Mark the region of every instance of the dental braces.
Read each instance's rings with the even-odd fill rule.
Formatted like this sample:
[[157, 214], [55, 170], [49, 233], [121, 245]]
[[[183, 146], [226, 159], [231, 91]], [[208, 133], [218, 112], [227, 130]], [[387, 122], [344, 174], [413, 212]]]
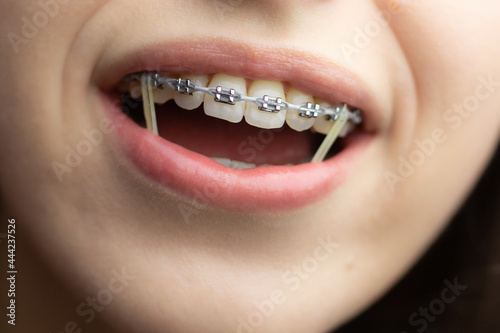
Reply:
[[316, 153], [311, 162], [322, 162], [338, 137], [346, 130], [354, 127], [363, 121], [361, 110], [350, 110], [346, 104], [329, 108], [325, 108], [318, 104], [308, 103], [301, 105], [297, 105], [286, 102], [280, 97], [273, 97], [266, 95], [260, 98], [247, 96], [231, 88], [227, 88], [219, 86], [215, 87], [205, 87], [199, 86], [191, 82], [191, 80], [179, 78], [175, 79], [166, 77], [154, 72], [147, 72], [142, 74], [135, 74], [129, 75], [126, 79], [129, 81], [141, 81], [144, 112], [147, 128], [159, 136], [156, 118], [156, 111], [153, 92], [153, 89], [163, 89], [168, 88], [173, 90], [180, 94], [189, 95], [193, 95], [197, 92], [201, 92], [214, 98], [215, 102], [231, 105], [234, 105], [239, 102], [249, 102], [257, 105], [259, 110], [263, 112], [276, 113], [287, 110], [293, 110], [297, 111], [300, 117], [310, 119], [324, 116], [326, 120], [335, 122]]

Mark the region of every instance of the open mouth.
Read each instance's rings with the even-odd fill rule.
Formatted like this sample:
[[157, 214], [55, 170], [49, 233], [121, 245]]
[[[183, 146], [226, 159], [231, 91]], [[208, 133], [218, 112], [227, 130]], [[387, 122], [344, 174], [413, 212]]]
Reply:
[[[362, 121], [361, 110], [352, 111], [346, 104], [334, 106], [326, 101], [302, 92], [286, 83], [275, 81], [251, 80], [219, 73], [210, 75], [187, 75], [184, 80], [175, 75], [161, 75], [157, 73], [139, 73], [127, 76], [120, 84], [120, 93], [122, 97], [122, 110], [140, 126], [145, 127], [165, 139], [197, 153], [204, 155], [225, 166], [235, 169], [245, 169], [275, 165], [297, 165], [310, 162], [318, 162], [330, 158], [344, 148], [342, 139], [351, 134]], [[131, 104], [132, 100], [142, 102]]]
[[[134, 53], [115, 55], [111, 64], [97, 69], [105, 108], [117, 127], [118, 145], [140, 174], [152, 181], [148, 186], [154, 186], [169, 199], [179, 198], [197, 211], [209, 207], [248, 212], [271, 212], [296, 210], [320, 200], [342, 184], [355, 169], [356, 163], [373, 140], [382, 118], [376, 100], [364, 82], [352, 74], [328, 60], [318, 59], [295, 51], [261, 47], [257, 55], [249, 46], [242, 43], [215, 40], [201, 41], [173, 42], [142, 47]], [[117, 94], [122, 95], [121, 106], [113, 102]]]

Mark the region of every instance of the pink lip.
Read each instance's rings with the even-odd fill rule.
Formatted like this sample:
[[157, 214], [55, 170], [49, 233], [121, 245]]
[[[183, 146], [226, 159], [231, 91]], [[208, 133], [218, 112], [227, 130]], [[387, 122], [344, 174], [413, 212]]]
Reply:
[[[243, 170], [235, 170], [219, 164], [209, 158], [172, 143], [140, 127], [127, 118], [110, 100], [108, 95], [104, 94], [107, 110], [116, 125], [120, 144], [123, 151], [139, 170], [161, 186], [183, 197], [195, 207], [210, 206], [244, 212], [272, 212], [298, 209], [322, 199], [344, 182], [374, 135], [363, 132], [356, 134], [342, 152], [324, 163], [308, 163], [296, 166], [274, 166]], [[109, 90], [126, 74], [144, 71], [159, 71], [179, 74], [188, 73], [224, 73], [237, 76], [284, 81], [307, 93], [333, 101], [342, 101], [362, 109], [370, 128], [376, 127], [381, 118], [369, 90], [360, 80], [329, 62], [291, 51], [281, 53], [267, 52], [256, 54], [244, 45], [227, 43], [212, 43], [180, 43], [151, 47], [119, 60], [100, 73], [105, 73], [103, 77], [97, 78], [104, 90]]]

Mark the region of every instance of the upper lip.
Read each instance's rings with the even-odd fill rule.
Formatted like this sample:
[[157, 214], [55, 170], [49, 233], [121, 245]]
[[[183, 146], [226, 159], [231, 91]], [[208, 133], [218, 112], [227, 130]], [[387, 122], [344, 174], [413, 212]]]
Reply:
[[125, 76], [132, 73], [150, 71], [174, 74], [211, 74], [220, 73], [252, 79], [258, 79], [287, 82], [292, 86], [306, 93], [333, 103], [346, 103], [351, 106], [362, 110], [364, 119], [362, 127], [369, 132], [375, 132], [381, 128], [383, 119], [379, 103], [370, 88], [362, 79], [334, 61], [291, 49], [277, 48], [270, 46], [254, 46], [224, 39], [209, 39], [205, 38], [200, 40], [178, 41], [161, 44], [153, 43], [149, 45], [142, 45], [141, 49], [125, 54], [114, 57], [114, 62], [97, 68], [95, 72], [95, 79], [103, 90], [108, 91], [114, 89]]
[[[95, 69], [93, 80], [98, 83], [102, 90], [112, 92], [123, 78], [131, 73], [152, 71], [175, 74], [207, 74], [222, 73], [252, 79], [283, 81], [304, 92], [334, 103], [346, 103], [363, 111], [363, 126], [366, 131], [360, 131], [344, 151], [323, 163], [309, 163], [291, 167], [280, 166], [245, 170], [233, 170], [169, 142], [118, 117], [112, 116], [118, 123], [119, 132], [126, 154], [146, 173], [175, 192], [188, 197], [201, 190], [203, 185], [212, 182], [223, 185], [223, 191], [209, 203], [215, 206], [255, 211], [264, 210], [297, 209], [322, 198], [343, 182], [360, 154], [381, 127], [383, 118], [379, 104], [369, 86], [354, 74], [331, 60], [288, 49], [252, 45], [214, 38], [210, 39], [181, 41], [158, 44], [142, 45], [140, 49], [111, 56], [112, 62], [100, 62]], [[112, 109], [117, 109], [115, 104]]]

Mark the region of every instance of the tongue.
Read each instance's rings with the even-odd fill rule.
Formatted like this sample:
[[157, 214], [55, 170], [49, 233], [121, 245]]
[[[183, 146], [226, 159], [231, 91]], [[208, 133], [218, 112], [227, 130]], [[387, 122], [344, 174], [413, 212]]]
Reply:
[[297, 164], [309, 161], [316, 141], [315, 135], [309, 131], [297, 132], [285, 126], [279, 129], [267, 130], [248, 125], [244, 120], [236, 124], [204, 115], [202, 107], [196, 110], [190, 111], [179, 108], [172, 101], [156, 109], [160, 136], [168, 140], [191, 150], [209, 157], [222, 158], [228, 158], [232, 160], [259, 165], [270, 164], [274, 165]]

